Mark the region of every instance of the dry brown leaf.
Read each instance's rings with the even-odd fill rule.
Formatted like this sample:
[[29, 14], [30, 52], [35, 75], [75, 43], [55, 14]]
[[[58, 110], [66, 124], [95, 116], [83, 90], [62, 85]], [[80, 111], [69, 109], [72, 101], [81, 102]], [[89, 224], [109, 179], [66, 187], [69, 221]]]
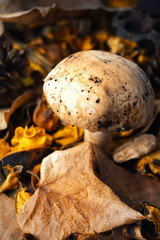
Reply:
[[40, 163], [44, 157], [53, 152], [54, 151], [50, 148], [44, 147], [40, 147], [42, 148], [34, 148], [27, 150], [20, 151], [9, 154], [2, 159], [2, 165], [5, 166], [8, 164], [11, 166], [22, 165], [24, 171], [27, 169], [32, 169], [35, 165]]
[[101, 152], [97, 149], [95, 149], [95, 153], [97, 157], [99, 167], [100, 175], [100, 179], [110, 187], [111, 187], [116, 194], [125, 202], [131, 207], [135, 206], [139, 206], [141, 207], [142, 202], [147, 202], [158, 207], [160, 207], [160, 183], [154, 179], [146, 176], [143, 176], [137, 173], [133, 173], [119, 166], [109, 159]]
[[120, 163], [125, 162], [132, 159], [141, 157], [142, 156], [151, 152], [156, 149], [157, 145], [157, 140], [155, 136], [151, 134], [143, 134], [130, 140], [126, 143], [116, 149], [115, 150], [113, 153], [113, 158], [115, 162]]
[[58, 116], [52, 112], [51, 108], [47, 108], [46, 105], [46, 103], [44, 101], [40, 100], [37, 105], [34, 111], [33, 116], [33, 122], [38, 126], [43, 128], [49, 132], [57, 130], [57, 129], [60, 125], [60, 121]]
[[0, 21], [0, 36], [2, 36], [4, 32], [4, 25], [2, 21]]
[[128, 238], [140, 240], [145, 240], [147, 239], [143, 237], [142, 234], [141, 225], [129, 225], [131, 226], [126, 226], [123, 230], [124, 235]]
[[8, 124], [9, 121], [11, 116], [16, 109], [22, 106], [26, 103], [34, 99], [36, 95], [37, 94], [32, 91], [26, 91], [26, 92], [17, 98], [13, 103], [11, 107], [12, 108], [6, 109], [1, 109], [0, 112], [0, 130], [3, 130], [7, 128]]
[[105, 10], [115, 10], [115, 8], [111, 6], [109, 7], [107, 6], [107, 2], [98, 0], [92, 0], [92, 2], [89, 0], [78, 1], [76, 0], [64, 0], [66, 1], [58, 0], [45, 0], [47, 1], [39, 0], [33, 0], [35, 1], [30, 0], [26, 2], [25, 0], [15, 0], [14, 3], [10, 0], [6, 1], [1, 1], [0, 6], [0, 19], [4, 21], [13, 22], [19, 22], [23, 24], [31, 24], [29, 23], [37, 24], [49, 22], [54, 22], [68, 17], [69, 18], [79, 16], [83, 11], [88, 10], [96, 10], [100, 8], [104, 9]]
[[8, 197], [5, 194], [1, 193], [0, 194], [0, 239], [3, 240], [21, 240], [23, 235], [23, 233], [18, 224], [16, 216], [15, 207], [15, 200]]
[[18, 219], [21, 227], [25, 232], [29, 232], [40, 240], [47, 239], [55, 239], [60, 240], [64, 239], [74, 232], [86, 234], [92, 234], [94, 231], [99, 232], [110, 230], [115, 227], [121, 225], [134, 222], [145, 218], [138, 212], [129, 207], [118, 198], [109, 187], [102, 182], [95, 175], [93, 171], [93, 159], [94, 155], [91, 143], [84, 143], [76, 147], [61, 151], [57, 151], [43, 159], [41, 169], [41, 175], [39, 188], [35, 192], [33, 196], [24, 204], [19, 213]]

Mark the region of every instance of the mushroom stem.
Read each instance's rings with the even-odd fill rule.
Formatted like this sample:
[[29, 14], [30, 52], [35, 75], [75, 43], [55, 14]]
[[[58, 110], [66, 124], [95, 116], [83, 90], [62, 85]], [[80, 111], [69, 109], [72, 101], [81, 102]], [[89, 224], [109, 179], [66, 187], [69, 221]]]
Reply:
[[100, 149], [101, 149], [102, 152], [107, 155], [110, 155], [111, 151], [111, 145], [113, 134], [112, 132], [98, 132], [100, 131], [95, 132], [91, 132], [85, 129], [84, 134], [84, 141], [86, 142], [90, 142], [94, 145]]

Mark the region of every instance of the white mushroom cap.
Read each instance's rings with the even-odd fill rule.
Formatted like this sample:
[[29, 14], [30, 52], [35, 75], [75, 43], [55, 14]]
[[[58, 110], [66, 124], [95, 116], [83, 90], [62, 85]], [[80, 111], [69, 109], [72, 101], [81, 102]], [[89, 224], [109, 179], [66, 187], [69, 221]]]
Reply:
[[69, 56], [59, 63], [48, 75], [45, 80], [44, 87], [44, 94], [50, 106], [63, 122], [76, 125], [92, 132], [101, 131], [105, 131], [126, 130], [143, 126], [148, 122], [153, 113], [154, 94], [150, 83], [144, 72], [134, 63], [122, 57], [105, 51], [90, 50], [88, 51], [81, 51]]

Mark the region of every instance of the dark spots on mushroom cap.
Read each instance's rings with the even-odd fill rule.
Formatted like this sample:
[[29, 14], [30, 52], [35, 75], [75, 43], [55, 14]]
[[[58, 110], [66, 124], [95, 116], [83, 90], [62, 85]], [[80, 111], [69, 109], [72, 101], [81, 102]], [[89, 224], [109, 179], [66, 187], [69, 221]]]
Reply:
[[83, 88], [81, 91], [82, 92], [84, 92]]
[[71, 112], [68, 112], [68, 115], [71, 115]]
[[127, 88], [126, 90], [125, 86], [122, 85], [122, 89], [125, 91], [127, 91]]
[[99, 103], [100, 102], [100, 98], [99, 97], [96, 101], [96, 103]]
[[97, 77], [95, 77], [94, 83], [101, 83], [102, 81], [103, 80]]
[[56, 81], [57, 81], [57, 79], [53, 80]]
[[90, 77], [89, 80], [94, 82], [96, 84], [97, 83], [101, 83], [103, 80], [97, 77]]
[[62, 100], [60, 100], [60, 103], [62, 103]]
[[52, 76], [51, 78], [50, 76], [49, 80], [53, 80]]
[[94, 80], [91, 76], [89, 79], [90, 81], [94, 81]]
[[68, 59], [72, 58], [73, 56], [74, 55], [70, 55], [69, 57], [68, 55]]
[[107, 64], [112, 62], [114, 61], [109, 59], [105, 59], [103, 60], [102, 58], [102, 61]]
[[99, 130], [102, 126], [102, 122], [101, 121], [97, 121], [98, 127]]
[[108, 120], [104, 122], [98, 121], [99, 122], [98, 127], [99, 128], [103, 128], [107, 129], [115, 124], [113, 122], [112, 120]]
[[86, 100], [89, 100], [89, 98], [86, 98]]

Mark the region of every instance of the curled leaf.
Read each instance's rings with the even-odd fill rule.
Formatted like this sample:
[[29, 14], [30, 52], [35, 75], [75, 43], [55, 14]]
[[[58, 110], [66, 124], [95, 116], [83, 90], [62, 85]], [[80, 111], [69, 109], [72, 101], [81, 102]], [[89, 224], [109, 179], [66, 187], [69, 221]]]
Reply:
[[43, 147], [50, 146], [52, 142], [52, 138], [50, 135], [46, 134], [44, 129], [39, 127], [35, 127], [32, 125], [29, 129], [27, 125], [25, 128], [19, 127], [16, 128], [15, 133], [11, 141], [11, 143], [13, 147], [11, 148], [12, 152], [28, 149], [33, 148]]
[[139, 225], [141, 224], [137, 225], [131, 224], [133, 225], [126, 226], [123, 230], [124, 235], [129, 238], [134, 239], [141, 240], [145, 240], [147, 239], [143, 237], [142, 234], [141, 229], [141, 225]]
[[57, 130], [60, 124], [59, 117], [55, 114], [53, 113], [51, 109], [46, 107], [46, 105], [44, 101], [39, 101], [36, 108], [35, 109], [33, 115], [33, 122], [38, 126], [43, 128], [49, 132]]
[[53, 152], [54, 151], [50, 148], [46, 147], [42, 147], [40, 148], [32, 148], [28, 150], [27, 149], [22, 151], [14, 152], [9, 154], [2, 159], [3, 166], [5, 166], [8, 164], [13, 167], [14, 166], [18, 165], [22, 165], [25, 171], [27, 169], [32, 169], [35, 165], [41, 163], [42, 159], [49, 154]]
[[61, 240], [66, 238], [72, 233], [76, 232], [86, 234], [93, 234], [94, 231], [99, 232], [106, 231], [123, 224], [131, 223], [145, 218], [141, 214], [126, 205], [113, 193], [111, 189], [96, 177], [93, 170], [93, 160], [94, 156], [92, 146], [90, 143], [85, 143], [67, 150], [57, 151], [42, 160], [40, 184], [39, 187], [34, 194], [22, 207], [18, 215], [18, 220], [20, 225], [23, 230], [29, 232], [34, 236], [41, 240], [46, 239], [54, 239]]
[[0, 139], [0, 159], [1, 159], [7, 155], [9, 152], [10, 154], [10, 147], [8, 143], [9, 142], [4, 141], [6, 140]]
[[[9, 190], [13, 190], [18, 188], [20, 184], [19, 181], [20, 176], [23, 169], [23, 166], [18, 166], [18, 165], [14, 167], [9, 167], [10, 173], [8, 174], [6, 179], [0, 187], [0, 192], [4, 192]], [[3, 167], [6, 168], [8, 168], [8, 166]]]
[[156, 229], [157, 235], [158, 235], [160, 231], [160, 209], [153, 206], [147, 205], [146, 206], [146, 207], [148, 211], [147, 218], [148, 220], [153, 222], [155, 226], [155, 231]]
[[117, 1], [105, 0], [107, 1], [93, 0], [94, 1], [86, 0], [81, 2], [74, 0], [68, 0], [64, 1], [56, 0], [52, 1], [46, 0], [45, 2], [41, 0], [35, 1], [22, 2], [18, 0], [13, 4], [11, 0], [6, 2], [3, 1], [0, 5], [0, 19], [4, 21], [11, 22], [19, 22], [23, 24], [38, 24], [54, 22], [58, 20], [62, 20], [67, 18], [76, 17], [88, 10], [95, 10], [102, 9], [108, 11], [112, 11], [124, 9], [131, 9], [138, 5], [139, 0], [130, 1], [130, 0]]
[[144, 134], [137, 137], [136, 137], [116, 149], [113, 154], [113, 158], [117, 163], [121, 163], [135, 158], [138, 158], [148, 153], [149, 153], [155, 149], [157, 145], [157, 140], [155, 136], [150, 134]]
[[41, 163], [37, 165], [32, 169], [32, 171], [33, 173], [31, 177], [31, 183], [34, 189], [36, 189], [37, 188], [39, 184], [39, 180], [40, 172]]
[[60, 145], [62, 147], [68, 145], [77, 141], [78, 141], [83, 138], [84, 130], [82, 128], [68, 124], [57, 131], [52, 135], [53, 137], [53, 139], [57, 145]]
[[25, 191], [27, 190], [24, 188], [22, 188], [22, 189], [18, 191], [16, 198], [16, 213], [18, 217], [18, 214], [24, 204], [32, 195], [31, 193]]
[[0, 109], [0, 130], [3, 130], [7, 128], [8, 126], [9, 121], [11, 116], [15, 110], [22, 106], [26, 103], [31, 101], [31, 100], [35, 99], [36, 95], [37, 94], [33, 91], [26, 91], [26, 92], [19, 96], [13, 103], [11, 107], [12, 108], [4, 109]]
[[155, 151], [157, 152], [154, 152], [143, 157], [138, 161], [137, 166], [138, 171], [139, 171], [144, 174], [145, 173], [147, 173], [146, 167], [149, 166], [150, 170], [155, 174], [160, 174], [160, 151]]

